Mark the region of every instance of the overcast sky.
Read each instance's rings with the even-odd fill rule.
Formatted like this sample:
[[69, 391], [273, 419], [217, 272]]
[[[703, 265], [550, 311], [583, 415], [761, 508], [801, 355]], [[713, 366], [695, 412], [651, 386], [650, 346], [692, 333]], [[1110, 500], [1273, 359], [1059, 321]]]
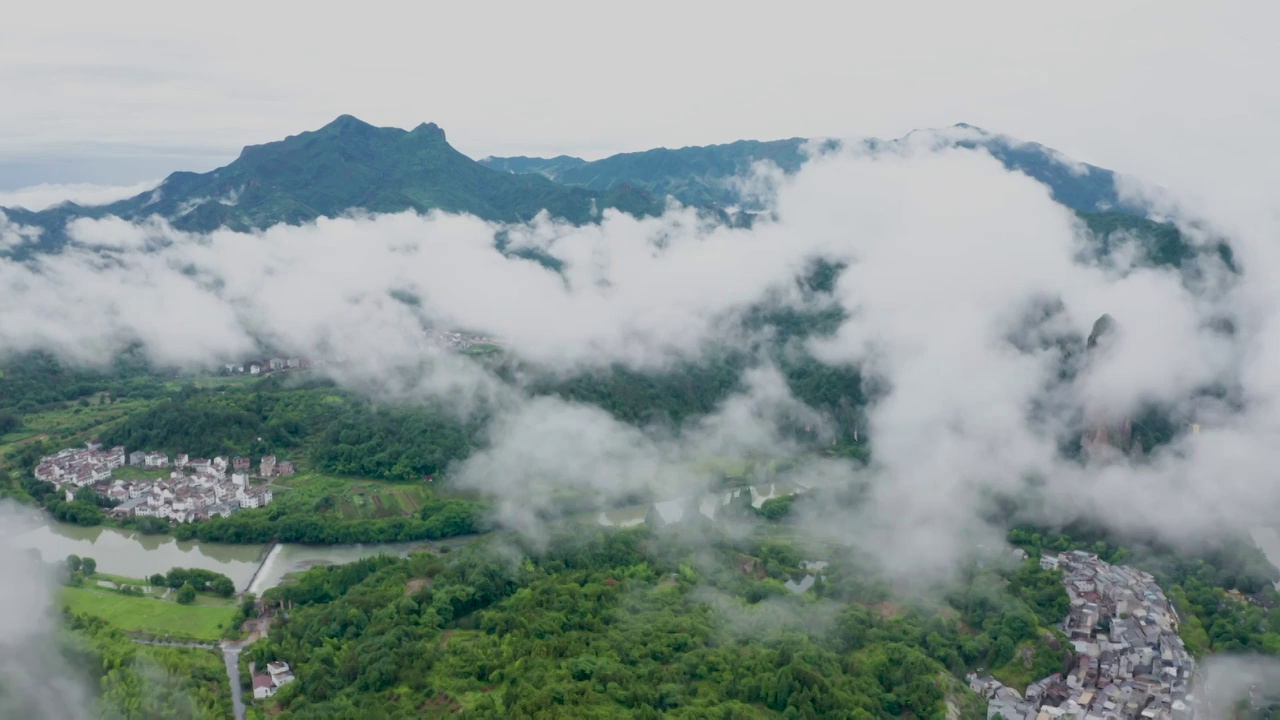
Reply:
[[0, 80], [6, 111], [0, 119], [0, 191], [40, 183], [137, 183], [177, 169], [208, 169], [233, 159], [240, 147], [315, 128], [345, 112], [382, 126], [439, 122], [455, 145], [470, 155], [571, 153], [589, 157], [654, 147], [798, 136], [898, 136], [913, 129], [965, 122], [1050, 145], [1072, 156], [1195, 193], [1220, 185], [1205, 178], [1227, 172], [1262, 179], [1277, 164], [1273, 129], [1280, 120], [1280, 92], [1273, 76], [1280, 54], [1273, 36], [1280, 11], [1272, 2], [1143, 2], [821, 3], [760, 4], [737, 2], [360, 3], [335, 10], [312, 3], [250, 3], [234, 0], [215, 4], [54, 2], [20, 4], [0, 27]]

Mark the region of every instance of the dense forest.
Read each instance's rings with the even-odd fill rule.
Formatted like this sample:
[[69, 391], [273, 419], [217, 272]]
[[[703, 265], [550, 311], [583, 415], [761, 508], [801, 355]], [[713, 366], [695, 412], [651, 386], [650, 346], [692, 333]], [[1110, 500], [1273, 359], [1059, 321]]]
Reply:
[[133, 347], [118, 355], [108, 366], [100, 368], [86, 368], [69, 365], [44, 352], [17, 354], [4, 358], [0, 379], [0, 410], [19, 416], [59, 403], [76, 400], [92, 395], [107, 393], [114, 399], [129, 397], [140, 398], [153, 398], [164, 394], [163, 375], [149, 365], [140, 347]]
[[197, 539], [210, 542], [247, 543], [287, 542], [310, 544], [339, 544], [401, 542], [445, 538], [490, 530], [482, 503], [459, 499], [436, 499], [423, 505], [414, 516], [370, 519], [344, 519], [338, 514], [319, 509], [309, 510], [291, 509], [273, 504], [263, 508], [240, 511], [230, 516], [177, 525], [173, 531], [178, 539]]
[[984, 705], [959, 681], [967, 667], [995, 667], [1013, 682], [1059, 670], [1070, 652], [1047, 622], [1066, 608], [1066, 596], [1055, 573], [1045, 573], [1032, 563], [1001, 569], [974, 569], [965, 589], [953, 595], [946, 613], [893, 595], [887, 584], [840, 553], [806, 594], [786, 590], [784, 581], [802, 574], [803, 551], [781, 540], [737, 539], [697, 524], [655, 531], [567, 528], [543, 551], [527, 548], [524, 561], [514, 561], [505, 545], [472, 546], [444, 557], [381, 558], [307, 572], [297, 582], [268, 591], [266, 600], [292, 603], [286, 623], [250, 650], [256, 663], [283, 658], [294, 666], [300, 682], [283, 687], [275, 699], [286, 718], [438, 716], [461, 710], [467, 717], [892, 717], [943, 718], [949, 705], [966, 718], [984, 718]]

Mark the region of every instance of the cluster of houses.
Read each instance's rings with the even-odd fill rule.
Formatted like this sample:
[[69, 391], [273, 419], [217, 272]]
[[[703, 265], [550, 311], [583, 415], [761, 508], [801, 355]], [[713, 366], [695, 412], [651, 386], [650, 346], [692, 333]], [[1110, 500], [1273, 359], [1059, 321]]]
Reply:
[[442, 349], [461, 351], [466, 350], [476, 343], [500, 345], [499, 341], [491, 337], [455, 331], [444, 331], [436, 330], [427, 332], [428, 341], [433, 345]]
[[273, 696], [280, 687], [296, 679], [289, 666], [285, 661], [267, 663], [267, 673], [252, 675], [252, 682], [253, 695], [255, 699], [264, 699]]
[[223, 366], [226, 374], [242, 374], [259, 375], [288, 370], [303, 369], [322, 364], [322, 361], [313, 361], [306, 358], [294, 357], [274, 357], [260, 360], [255, 360], [245, 363], [230, 363]]
[[117, 446], [104, 451], [101, 442], [91, 439], [83, 449], [77, 448], [64, 449], [53, 455], [42, 458], [34, 470], [34, 476], [38, 480], [52, 483], [60, 489], [66, 486], [77, 488], [110, 479], [113, 471], [126, 465], [125, 447]]
[[[126, 456], [124, 448], [119, 446], [103, 451], [99, 442], [90, 440], [85, 449], [66, 449], [42, 459], [35, 469], [36, 479], [53, 483], [71, 502], [81, 487], [88, 487], [115, 503], [110, 513], [116, 518], [153, 517], [180, 523], [227, 516], [240, 509], [263, 507], [272, 501], [273, 495], [269, 487], [249, 485], [250, 457], [189, 458], [188, 454], [178, 454], [171, 464], [167, 453], [136, 451]], [[152, 469], [170, 469], [168, 477], [130, 482], [112, 478], [112, 471], [127, 464]], [[295, 474], [296, 466], [290, 461], [278, 461], [273, 454], [260, 459], [258, 476], [267, 479]]]
[[1022, 694], [989, 676], [969, 675], [970, 687], [988, 700], [988, 718], [1002, 717], [1007, 720], [1190, 720], [1194, 717], [1192, 686], [1195, 664], [1177, 633], [1179, 620], [1175, 609], [1151, 575], [1127, 566], [1114, 566], [1087, 552], [1073, 551], [1059, 555], [1043, 554], [1039, 562], [1044, 569], [1061, 569], [1070, 602], [1070, 612], [1059, 628], [1069, 637], [1078, 655], [1074, 667], [1030, 684]]

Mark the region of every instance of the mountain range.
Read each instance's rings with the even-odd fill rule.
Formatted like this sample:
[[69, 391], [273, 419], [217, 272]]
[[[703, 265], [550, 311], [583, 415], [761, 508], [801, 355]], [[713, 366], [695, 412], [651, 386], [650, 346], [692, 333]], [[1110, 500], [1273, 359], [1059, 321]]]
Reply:
[[[597, 221], [607, 207], [642, 216], [660, 213], [670, 198], [726, 216], [735, 209], [756, 210], [730, 179], [743, 175], [756, 163], [767, 160], [788, 174], [799, 170], [813, 148], [834, 147], [842, 141], [795, 138], [771, 141], [742, 140], [727, 144], [625, 153], [590, 162], [576, 157], [487, 157], [477, 162], [450, 146], [441, 127], [426, 122], [411, 130], [374, 126], [345, 114], [321, 128], [264, 144], [245, 147], [235, 161], [207, 173], [174, 172], [153, 190], [111, 204], [89, 207], [66, 203], [39, 212], [0, 208], [11, 222], [41, 229], [37, 239], [6, 250], [14, 258], [55, 251], [68, 242], [64, 226], [74, 218], [115, 216], [134, 221], [158, 215], [180, 230], [203, 232], [225, 227], [235, 230], [262, 228], [279, 223], [296, 224], [357, 210], [373, 213], [439, 210], [469, 214], [502, 223], [528, 221], [540, 212], [578, 224]], [[1146, 221], [1142, 208], [1126, 203], [1118, 192], [1113, 171], [1072, 161], [1052, 149], [961, 124], [928, 135], [930, 142], [944, 146], [983, 148], [1009, 169], [1022, 172], [1047, 186], [1057, 201], [1081, 214], [1092, 228], [1137, 230], [1153, 239], [1153, 253], [1175, 263], [1190, 252], [1175, 228]], [[913, 140], [911, 134], [901, 140], [859, 140], [872, 152]]]
[[[590, 162], [569, 155], [550, 158], [513, 157], [488, 157], [478, 161], [484, 166], [514, 174], [536, 173], [566, 185], [605, 192], [622, 185], [643, 189], [659, 196], [671, 196], [689, 206], [732, 206], [744, 200], [728, 179], [746, 174], [756, 162], [769, 161], [788, 174], [798, 171], [813, 150], [832, 149], [844, 141], [792, 138], [773, 141], [742, 140], [728, 144], [674, 149], [662, 148], [616, 155]], [[1113, 171], [1073, 161], [1056, 151], [1035, 143], [1026, 143], [962, 123], [932, 134], [930, 140], [936, 145], [984, 149], [1011, 170], [1019, 171], [1047, 185], [1057, 201], [1080, 212], [1119, 211], [1142, 215], [1140, 208], [1121, 199]], [[887, 150], [912, 140], [913, 133], [901, 139], [888, 141], [871, 139], [858, 141], [870, 151]]]

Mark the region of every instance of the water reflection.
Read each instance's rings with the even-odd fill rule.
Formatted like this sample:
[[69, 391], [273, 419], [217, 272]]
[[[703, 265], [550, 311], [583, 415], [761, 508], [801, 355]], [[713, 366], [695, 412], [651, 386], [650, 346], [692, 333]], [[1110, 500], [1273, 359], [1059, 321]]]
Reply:
[[0, 528], [0, 543], [17, 550], [34, 550], [47, 562], [58, 562], [73, 554], [95, 559], [99, 572], [140, 579], [178, 567], [207, 569], [227, 575], [238, 589], [260, 593], [280, 583], [286, 576], [318, 565], [341, 564], [381, 554], [403, 556], [415, 550], [438, 549], [443, 545], [458, 546], [471, 541], [475, 535], [433, 542], [344, 545], [253, 544], [249, 545], [180, 541], [165, 535], [144, 535], [135, 531], [103, 526], [85, 527], [59, 522], [42, 513], [33, 512], [15, 520], [15, 524]]
[[179, 541], [170, 536], [148, 535], [113, 527], [84, 527], [60, 522], [42, 516], [40, 522], [30, 522], [27, 527], [6, 537], [6, 544], [14, 548], [38, 551], [45, 562], [57, 562], [73, 554], [94, 559], [100, 572], [134, 578], [144, 578], [155, 573], [164, 573], [174, 567], [197, 568], [215, 571], [226, 575], [242, 590], [257, 569], [266, 549], [265, 545], [238, 545]]

